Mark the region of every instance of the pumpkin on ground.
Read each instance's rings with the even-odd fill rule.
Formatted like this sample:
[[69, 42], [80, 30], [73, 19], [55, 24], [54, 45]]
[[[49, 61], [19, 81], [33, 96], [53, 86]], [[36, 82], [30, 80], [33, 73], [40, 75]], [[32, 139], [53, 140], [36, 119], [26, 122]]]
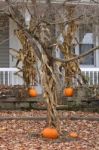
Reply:
[[71, 132], [70, 131], [69, 136], [73, 138], [77, 138], [78, 136], [79, 135], [75, 132]]
[[74, 93], [74, 89], [71, 87], [66, 87], [64, 90], [64, 95], [70, 97], [72, 97]]
[[45, 128], [41, 133], [42, 136], [46, 138], [55, 139], [59, 137], [58, 131], [54, 128], [53, 128], [47, 127], [49, 128]]
[[29, 88], [28, 91], [29, 96], [31, 97], [35, 97], [39, 94], [37, 94], [37, 90], [34, 88]]

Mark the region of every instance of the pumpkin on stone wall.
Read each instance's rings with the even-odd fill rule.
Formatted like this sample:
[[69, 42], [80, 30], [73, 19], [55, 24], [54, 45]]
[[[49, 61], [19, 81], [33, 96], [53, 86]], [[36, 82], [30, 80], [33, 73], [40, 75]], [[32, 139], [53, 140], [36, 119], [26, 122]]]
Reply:
[[28, 89], [28, 93], [30, 97], [36, 97], [38, 95], [37, 90], [33, 87], [32, 87]]
[[74, 89], [71, 87], [68, 87], [64, 88], [64, 92], [63, 90], [64, 96], [71, 97], [74, 95]]

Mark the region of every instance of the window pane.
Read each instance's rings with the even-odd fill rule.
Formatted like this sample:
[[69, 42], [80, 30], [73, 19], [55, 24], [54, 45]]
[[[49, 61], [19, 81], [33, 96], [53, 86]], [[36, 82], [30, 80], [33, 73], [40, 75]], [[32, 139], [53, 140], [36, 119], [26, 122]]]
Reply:
[[79, 42], [85, 44], [93, 44], [93, 26], [90, 24], [82, 24], [81, 26], [80, 24], [79, 31]]
[[[79, 28], [79, 44], [80, 42], [79, 47], [79, 54], [81, 54], [89, 50], [90, 49], [92, 49], [94, 47], [93, 42], [93, 28], [92, 24], [81, 24]], [[80, 64], [87, 65], [94, 65], [94, 53], [93, 53], [89, 54], [89, 55], [85, 57], [80, 60]]]
[[[92, 53], [87, 56], [86, 56], [80, 60], [80, 64], [89, 65], [94, 65], [94, 52], [92, 52]], [[87, 51], [92, 48], [93, 48], [93, 44], [80, 44], [79, 47], [79, 53], [81, 54]]]

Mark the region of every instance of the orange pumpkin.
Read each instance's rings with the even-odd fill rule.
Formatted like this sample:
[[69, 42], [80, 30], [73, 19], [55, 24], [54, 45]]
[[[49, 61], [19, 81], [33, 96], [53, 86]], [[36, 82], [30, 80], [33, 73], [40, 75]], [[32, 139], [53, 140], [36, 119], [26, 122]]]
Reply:
[[72, 87], [68, 87], [64, 89], [64, 95], [70, 97], [72, 97], [74, 93], [74, 89]]
[[42, 131], [41, 135], [46, 138], [55, 139], [59, 137], [58, 131], [54, 128], [53, 128], [47, 127], [49, 128], [46, 128]]
[[69, 136], [73, 138], [77, 138], [78, 136], [79, 135], [75, 132], [71, 132], [70, 131]]
[[35, 88], [29, 88], [28, 91], [29, 96], [34, 97], [38, 96], [37, 95], [37, 92]]

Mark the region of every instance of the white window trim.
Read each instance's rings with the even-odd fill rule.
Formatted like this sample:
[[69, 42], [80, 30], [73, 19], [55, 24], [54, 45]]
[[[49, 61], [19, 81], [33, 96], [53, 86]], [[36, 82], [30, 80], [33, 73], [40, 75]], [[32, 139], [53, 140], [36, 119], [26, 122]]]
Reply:
[[[83, 64], [83, 66], [81, 63], [80, 67], [85, 68], [99, 67], [99, 50], [95, 50], [97, 51], [94, 51], [94, 65], [88, 65], [84, 64], [86, 65]], [[94, 44], [93, 42], [94, 46], [98, 46], [99, 44], [99, 36], [96, 36], [96, 39]], [[79, 46], [78, 44], [75, 48], [75, 54], [78, 55], [79, 55]], [[79, 43], [79, 31], [78, 33], [77, 31], [76, 36], [78, 40]]]

